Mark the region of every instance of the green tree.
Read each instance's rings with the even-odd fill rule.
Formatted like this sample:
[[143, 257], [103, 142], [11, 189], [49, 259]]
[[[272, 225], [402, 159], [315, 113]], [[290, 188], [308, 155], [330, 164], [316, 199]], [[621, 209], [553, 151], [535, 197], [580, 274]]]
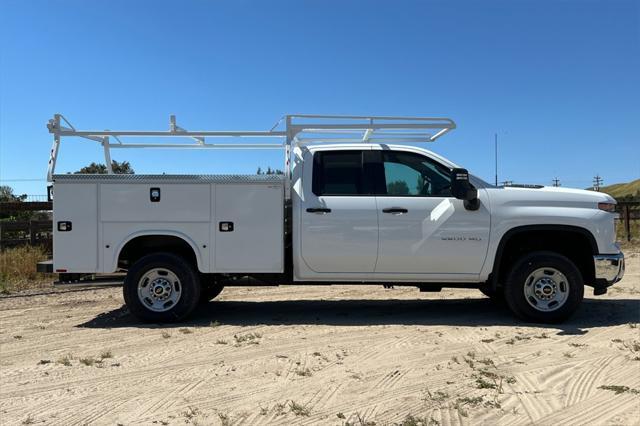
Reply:
[[387, 183], [387, 194], [390, 195], [408, 195], [409, 193], [409, 188], [406, 182], [404, 181], [399, 180], [397, 181]]
[[426, 190], [426, 186], [428, 182], [423, 175], [419, 176], [418, 175], [416, 189], [417, 190], [417, 194], [425, 195]]
[[[74, 174], [107, 174], [107, 169], [105, 164], [92, 162], [90, 165], [83, 167], [78, 171]], [[115, 174], [134, 174], [135, 172], [128, 161], [119, 162], [112, 159], [112, 169]]]
[[[28, 211], [24, 211], [12, 212], [7, 209], [3, 208], [0, 211], [0, 220], [6, 221], [25, 220], [29, 220], [33, 218], [37, 218], [34, 212]], [[12, 187], [3, 184], [0, 188], [0, 202], [22, 202], [26, 200], [27, 196], [26, 194], [18, 195], [14, 194], [14, 191]]]
[[256, 172], [256, 174], [260, 175], [264, 174], [269, 175], [283, 175], [284, 173], [282, 170], [278, 169], [273, 169], [269, 166], [266, 171], [263, 171], [259, 166]]
[[27, 198], [26, 194], [19, 195], [15, 195], [13, 188], [7, 185], [2, 185], [0, 188], [0, 202], [6, 202], [23, 201]]

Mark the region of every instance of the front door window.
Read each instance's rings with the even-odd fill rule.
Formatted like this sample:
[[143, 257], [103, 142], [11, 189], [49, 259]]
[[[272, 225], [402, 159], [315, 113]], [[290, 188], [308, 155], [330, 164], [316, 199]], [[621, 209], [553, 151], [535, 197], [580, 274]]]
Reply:
[[449, 169], [431, 161], [423, 156], [406, 152], [383, 152], [383, 161], [385, 184], [382, 193], [377, 195], [398, 196], [429, 197], [451, 197], [451, 184], [449, 174]]

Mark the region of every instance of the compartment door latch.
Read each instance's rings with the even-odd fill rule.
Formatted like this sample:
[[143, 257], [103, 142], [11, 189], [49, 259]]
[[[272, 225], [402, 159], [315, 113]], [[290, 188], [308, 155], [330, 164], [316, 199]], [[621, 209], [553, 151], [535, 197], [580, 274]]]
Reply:
[[156, 187], [152, 187], [154, 188], [150, 188], [150, 201], [153, 202], [159, 202], [161, 197], [161, 193], [160, 188]]
[[219, 231], [222, 232], [232, 232], [234, 229], [234, 223], [232, 222], [220, 222], [219, 225]]
[[58, 221], [57, 224], [57, 230], [60, 232], [67, 232], [72, 230], [72, 222], [70, 221]]

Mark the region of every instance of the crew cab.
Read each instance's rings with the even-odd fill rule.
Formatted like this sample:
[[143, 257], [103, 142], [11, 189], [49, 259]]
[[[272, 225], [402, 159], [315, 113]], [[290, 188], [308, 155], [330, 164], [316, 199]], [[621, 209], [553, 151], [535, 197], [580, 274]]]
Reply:
[[[415, 286], [422, 291], [438, 291], [446, 287], [477, 288], [490, 298], [503, 299], [515, 315], [529, 322], [559, 322], [568, 318], [579, 306], [586, 286], [592, 287], [595, 295], [603, 294], [624, 275], [624, 257], [615, 241], [614, 218], [615, 199], [604, 193], [553, 187], [498, 187], [488, 184], [451, 161], [418, 145], [434, 141], [456, 127], [453, 120], [442, 118], [285, 115], [281, 124], [285, 129], [262, 132], [228, 131], [187, 131], [177, 126], [172, 116], [170, 131], [77, 131], [58, 113], [48, 124], [54, 139], [48, 175], [54, 190], [54, 242], [52, 271], [60, 274], [60, 282], [78, 281], [84, 275], [127, 271], [122, 293], [130, 312], [141, 320], [157, 322], [179, 321], [187, 317], [202, 300], [212, 300], [226, 286], [297, 284], [370, 284]], [[123, 147], [192, 149], [269, 148], [284, 150], [285, 168], [283, 175], [122, 175], [111, 173], [110, 149]], [[59, 146], [63, 137], [82, 137], [102, 144], [109, 173], [100, 175], [54, 173]], [[173, 137], [188, 143], [129, 143], [125, 138]], [[278, 143], [244, 143], [245, 138], [276, 139]], [[208, 143], [210, 138], [241, 139], [234, 143]]]

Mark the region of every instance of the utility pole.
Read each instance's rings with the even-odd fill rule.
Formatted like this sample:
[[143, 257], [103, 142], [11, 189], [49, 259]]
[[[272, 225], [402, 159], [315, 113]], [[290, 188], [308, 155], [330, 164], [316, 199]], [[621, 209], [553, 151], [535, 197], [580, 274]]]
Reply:
[[598, 175], [596, 175], [593, 179], [593, 190], [599, 192], [600, 190], [600, 188], [603, 182], [603, 179]]
[[495, 186], [498, 186], [498, 136], [497, 131], [494, 135], [494, 144], [495, 164]]
[[556, 187], [560, 187], [561, 185], [559, 179], [557, 177], [552, 180], [553, 182], [553, 186]]

